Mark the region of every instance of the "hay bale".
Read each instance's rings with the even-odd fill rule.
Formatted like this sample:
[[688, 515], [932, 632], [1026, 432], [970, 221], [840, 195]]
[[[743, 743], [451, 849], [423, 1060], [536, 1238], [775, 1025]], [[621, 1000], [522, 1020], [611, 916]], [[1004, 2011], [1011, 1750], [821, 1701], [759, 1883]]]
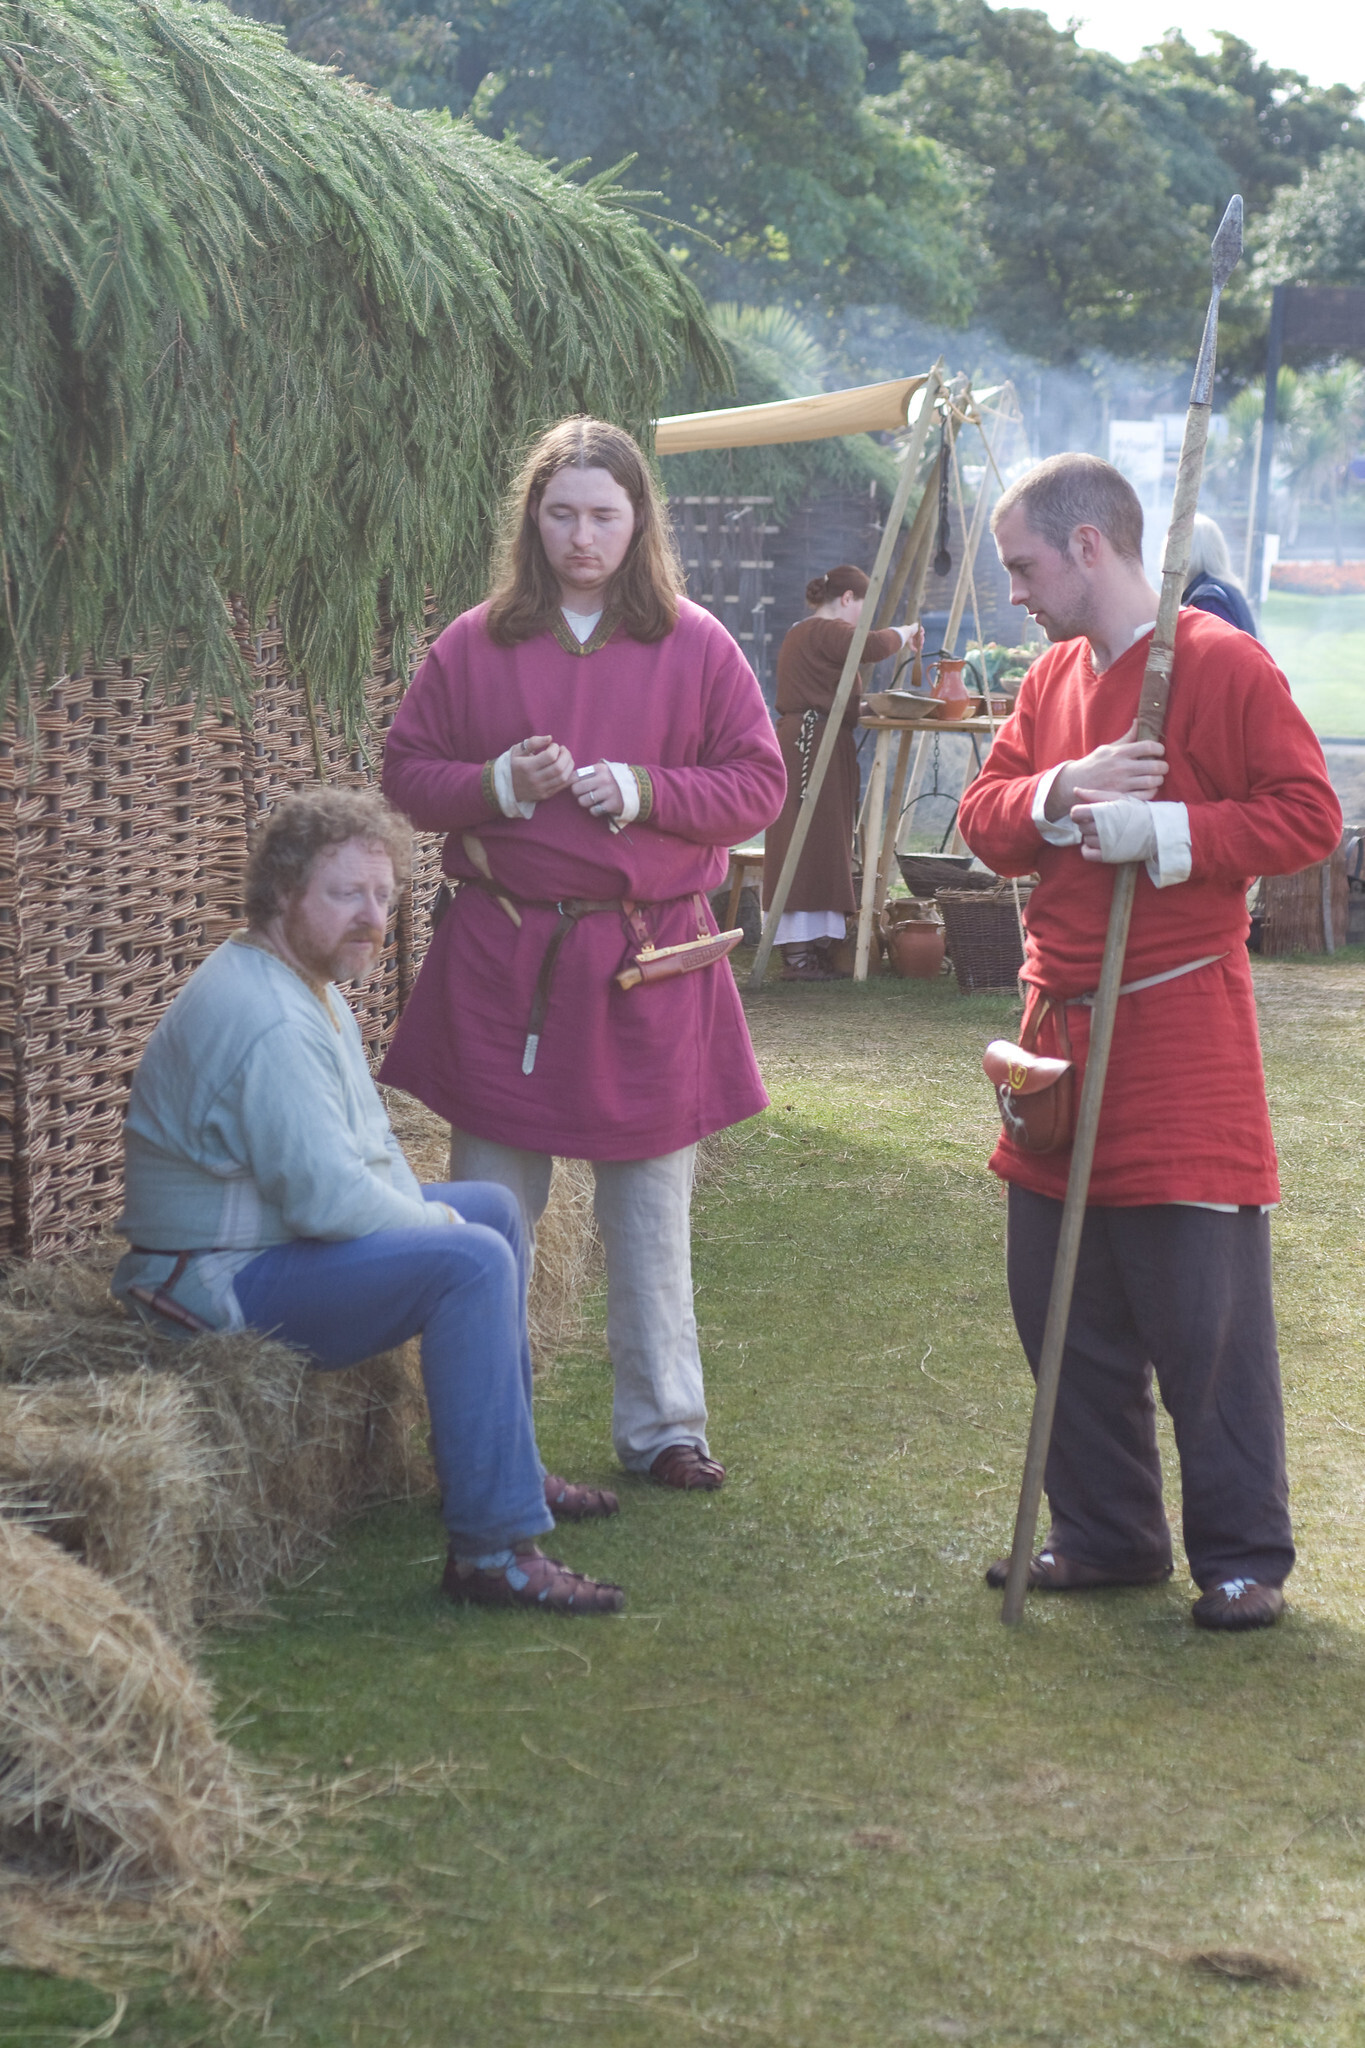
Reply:
[[[536, 1258], [527, 1308], [533, 1362], [540, 1371], [583, 1337], [583, 1304], [586, 1293], [602, 1270], [603, 1254], [593, 1210], [594, 1182], [591, 1161], [555, 1159], [548, 1204], [537, 1231]], [[417, 1177], [426, 1184], [449, 1179], [450, 1128], [422, 1103], [395, 1088], [382, 1092], [393, 1128]]]
[[15, 1387], [152, 1374], [173, 1382], [188, 1400], [210, 1472], [193, 1543], [193, 1615], [198, 1622], [217, 1622], [258, 1609], [270, 1579], [287, 1577], [315, 1555], [329, 1530], [372, 1499], [426, 1490], [431, 1471], [413, 1433], [425, 1410], [414, 1346], [386, 1355], [349, 1372], [317, 1373], [296, 1351], [251, 1332], [207, 1334], [187, 1341], [159, 1336], [124, 1315], [107, 1294], [112, 1248], [106, 1244], [59, 1263], [11, 1267], [0, 1289], [0, 1383]]
[[193, 1634], [196, 1554], [199, 1530], [208, 1517], [214, 1462], [187, 1390], [164, 1375], [140, 1371], [123, 1379], [74, 1379], [45, 1386], [0, 1389], [0, 1502], [82, 1559], [181, 1644]]
[[72, 1974], [95, 1974], [121, 1932], [123, 1964], [134, 1934], [202, 1969], [226, 1952], [233, 1938], [227, 1907], [230, 1868], [260, 1824], [248, 1784], [212, 1727], [210, 1694], [152, 1622], [99, 1576], [38, 1534], [13, 1522], [0, 1521], [0, 1956], [4, 1962]]
[[591, 1162], [577, 1159], [555, 1159], [548, 1204], [537, 1229], [535, 1263], [528, 1301], [528, 1324], [533, 1361], [540, 1370], [549, 1367], [565, 1351], [582, 1339], [584, 1328], [584, 1296], [603, 1266], [603, 1251], [594, 1216], [594, 1180]]

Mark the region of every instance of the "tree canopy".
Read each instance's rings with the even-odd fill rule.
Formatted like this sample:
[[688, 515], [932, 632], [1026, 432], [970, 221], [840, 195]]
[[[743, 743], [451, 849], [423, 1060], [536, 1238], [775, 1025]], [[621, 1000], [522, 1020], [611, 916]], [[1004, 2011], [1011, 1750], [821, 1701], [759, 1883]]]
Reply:
[[1202, 57], [1174, 30], [1132, 66], [1078, 44], [1074, 29], [1056, 30], [1039, 11], [991, 8], [981, 0], [900, 0], [899, 33], [906, 37], [898, 89], [880, 104], [910, 132], [936, 137], [950, 150], [972, 193], [982, 246], [976, 312], [1014, 344], [1045, 360], [1075, 360], [1100, 347], [1119, 355], [1157, 357], [1188, 348], [1203, 310], [1209, 239], [1233, 190], [1244, 193], [1252, 238], [1271, 195], [1334, 144], [1365, 145], [1365, 125], [1353, 113], [1356, 96], [1344, 87], [1313, 89], [1301, 75], [1262, 64], [1245, 42], [1224, 33], [1214, 54]]
[[186, 668], [196, 689], [220, 696], [242, 679], [224, 596], [232, 593], [247, 624], [277, 605], [291, 661], [348, 720], [357, 717], [384, 584], [399, 658], [431, 587], [446, 611], [478, 595], [491, 508], [526, 437], [568, 411], [602, 413], [647, 436], [665, 386], [689, 358], [712, 385], [727, 377], [694, 289], [603, 183], [580, 184], [446, 116], [406, 114], [288, 52], [278, 35], [215, 6], [156, 0], [0, 0], [0, 257], [8, 291], [0, 338], [0, 577], [0, 689], [21, 688], [66, 658], [161, 646], [163, 678]]
[[[1200, 314], [1209, 239], [1232, 190], [1244, 193], [1252, 251], [1265, 209], [1329, 152], [1365, 146], [1356, 93], [1265, 63], [1243, 39], [1226, 32], [1203, 54], [1175, 29], [1131, 65], [1084, 47], [1040, 12], [970, 0], [524, 0], [452, 0], [434, 12], [411, 0], [233, 0], [281, 19], [297, 47], [353, 70], [406, 104], [440, 103], [542, 155], [603, 170], [634, 154], [631, 183], [660, 193], [653, 230], [711, 296], [784, 304], [812, 319], [864, 303], [948, 325], [970, 312], [1040, 360], [1072, 362], [1100, 350], [1152, 360], [1187, 351]], [[1224, 360], [1230, 364], [1264, 325], [1247, 266], [1230, 297]]]
[[952, 320], [967, 308], [960, 191], [936, 145], [884, 118], [865, 97], [866, 54], [849, 0], [636, 0], [458, 0], [440, 10], [451, 39], [426, 69], [412, 39], [425, 16], [407, 0], [341, 0], [322, 10], [307, 0], [252, 0], [287, 28], [293, 44], [415, 102], [429, 95], [540, 155], [568, 164], [587, 158], [599, 172], [633, 155], [632, 184], [658, 194], [660, 239], [686, 255], [691, 274], [710, 292], [738, 288], [750, 299], [781, 298], [831, 307], [862, 299], [886, 300]]
[[1264, 282], [1273, 285], [1287, 282], [1365, 287], [1365, 154], [1356, 149], [1330, 150], [1298, 185], [1282, 189], [1264, 224], [1260, 269]]

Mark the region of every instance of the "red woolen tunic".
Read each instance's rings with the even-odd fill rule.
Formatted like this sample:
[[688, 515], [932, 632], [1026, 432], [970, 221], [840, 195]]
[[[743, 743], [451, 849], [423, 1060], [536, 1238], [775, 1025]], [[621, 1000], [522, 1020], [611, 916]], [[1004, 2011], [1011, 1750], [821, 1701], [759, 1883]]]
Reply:
[[[1328, 856], [1338, 843], [1342, 816], [1316, 740], [1264, 646], [1209, 615], [1188, 608], [1180, 613], [1165, 745], [1168, 768], [1159, 799], [1188, 805], [1192, 848], [1191, 879], [1159, 891], [1140, 868], [1123, 979], [1132, 982], [1216, 953], [1217, 964], [1120, 999], [1089, 1200], [1119, 1206], [1180, 1202], [1258, 1205], [1279, 1200], [1248, 960], [1246, 893], [1256, 875], [1292, 873]], [[1085, 638], [1058, 644], [1036, 661], [978, 779], [963, 796], [960, 823], [972, 851], [1003, 875], [1040, 874], [1027, 908], [1026, 980], [1065, 997], [1095, 990], [1098, 983], [1115, 870], [1082, 859], [1079, 848], [1048, 846], [1031, 820], [1038, 779], [1048, 769], [1123, 738], [1134, 721], [1150, 635], [1097, 676]], [[1002, 1178], [1050, 1196], [1064, 1197], [1070, 1154], [1032, 1155], [1002, 1137], [989, 1163]], [[1083, 1073], [1091, 1012], [1073, 1005], [1066, 1012], [1079, 1077]], [[1039, 1043], [1056, 1049], [1048, 1018]]]
[[[675, 631], [647, 646], [618, 630], [594, 653], [570, 653], [550, 631], [506, 650], [489, 641], [483, 605], [459, 617], [435, 640], [386, 736], [384, 794], [421, 829], [448, 832], [442, 864], [451, 878], [473, 875], [460, 835], [475, 831], [498, 881], [518, 898], [636, 898], [660, 947], [696, 938], [693, 892], [714, 890], [727, 874], [728, 848], [771, 823], [786, 785], [777, 744], [756, 680], [736, 643], [711, 615], [684, 599]], [[435, 933], [380, 1074], [473, 1136], [539, 1152], [606, 1160], [658, 1157], [759, 1111], [767, 1102], [728, 963], [622, 992], [612, 978], [639, 950], [617, 912], [585, 916], [563, 942], [533, 1073], [521, 1069], [537, 972], [559, 919], [552, 909], [523, 908], [519, 932], [489, 895], [463, 889]], [[566, 745], [579, 766], [606, 759], [646, 768], [651, 789], [648, 814], [617, 833], [581, 807], [570, 789], [537, 806], [531, 818], [505, 818], [485, 797], [483, 765], [529, 735], [541, 732]]]

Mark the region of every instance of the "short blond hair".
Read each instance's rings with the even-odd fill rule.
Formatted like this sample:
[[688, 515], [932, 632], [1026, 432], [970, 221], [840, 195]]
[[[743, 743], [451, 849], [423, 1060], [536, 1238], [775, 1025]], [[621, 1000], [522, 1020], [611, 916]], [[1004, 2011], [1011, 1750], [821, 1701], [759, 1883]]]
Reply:
[[248, 922], [256, 930], [269, 923], [307, 884], [315, 865], [322, 855], [355, 839], [382, 848], [392, 862], [396, 890], [410, 881], [412, 862], [411, 826], [374, 791], [366, 789], [316, 788], [287, 795], [274, 806], [254, 836], [246, 873], [245, 904]]
[[1001, 519], [1017, 509], [1023, 513], [1028, 528], [1061, 554], [1066, 554], [1076, 528], [1082, 524], [1096, 527], [1121, 558], [1142, 561], [1143, 511], [1134, 488], [1116, 467], [1096, 456], [1078, 453], [1064, 453], [1047, 458], [1009, 486], [998, 501], [991, 516], [991, 532], [996, 533]]

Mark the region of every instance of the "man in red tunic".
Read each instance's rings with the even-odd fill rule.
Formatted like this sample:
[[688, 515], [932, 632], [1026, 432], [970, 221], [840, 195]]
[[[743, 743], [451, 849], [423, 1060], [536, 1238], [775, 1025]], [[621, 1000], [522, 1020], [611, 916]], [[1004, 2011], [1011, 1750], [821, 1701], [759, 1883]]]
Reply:
[[379, 1077], [417, 1096], [451, 1123], [453, 1171], [513, 1189], [531, 1235], [547, 1201], [553, 1155], [591, 1159], [608, 1279], [608, 1342], [616, 1378], [612, 1437], [623, 1465], [672, 1487], [716, 1489], [725, 1473], [710, 1453], [690, 1268], [689, 1208], [697, 1140], [766, 1106], [734, 978], [726, 962], [623, 989], [616, 979], [648, 942], [663, 950], [715, 932], [705, 899], [728, 872], [728, 849], [770, 824], [782, 805], [786, 775], [754, 673], [721, 623], [685, 598], [665, 515], [643, 457], [627, 433], [597, 420], [573, 419], [554, 427], [531, 451], [510, 508], [502, 565], [492, 597], [445, 628], [417, 674], [386, 737], [383, 790], [420, 829], [446, 832], [443, 865], [456, 897], [437, 929]]
[[[1159, 599], [1142, 571], [1142, 508], [1119, 471], [1093, 457], [1066, 454], [1046, 461], [1003, 494], [991, 522], [1014, 602], [1025, 605], [1055, 645], [1032, 667], [979, 779], [964, 796], [960, 825], [971, 848], [1002, 875], [1040, 874], [1026, 913], [1026, 1020], [1046, 996], [1064, 1011], [1080, 1085], [1108, 921], [1113, 861], [1141, 861], [1046, 1478], [1052, 1521], [1046, 1546], [1031, 1563], [1030, 1584], [1062, 1591], [1161, 1581], [1173, 1570], [1156, 1439], [1153, 1373], [1173, 1422], [1182, 1475], [1183, 1533], [1201, 1627], [1242, 1629], [1274, 1623], [1293, 1559], [1266, 1213], [1279, 1196], [1247, 952], [1246, 892], [1256, 875], [1297, 872], [1337, 846], [1342, 818], [1316, 739], [1263, 646], [1193, 608], [1180, 612], [1165, 743], [1134, 738], [1139, 692]], [[1008, 1275], [1016, 1326], [1036, 1374], [1071, 1154], [1032, 1154], [1002, 1135], [990, 1165], [1009, 1184]], [[1054, 1008], [1044, 1011], [1038, 1049], [1059, 1051]], [[1003, 1558], [986, 1575], [1003, 1585]]]

